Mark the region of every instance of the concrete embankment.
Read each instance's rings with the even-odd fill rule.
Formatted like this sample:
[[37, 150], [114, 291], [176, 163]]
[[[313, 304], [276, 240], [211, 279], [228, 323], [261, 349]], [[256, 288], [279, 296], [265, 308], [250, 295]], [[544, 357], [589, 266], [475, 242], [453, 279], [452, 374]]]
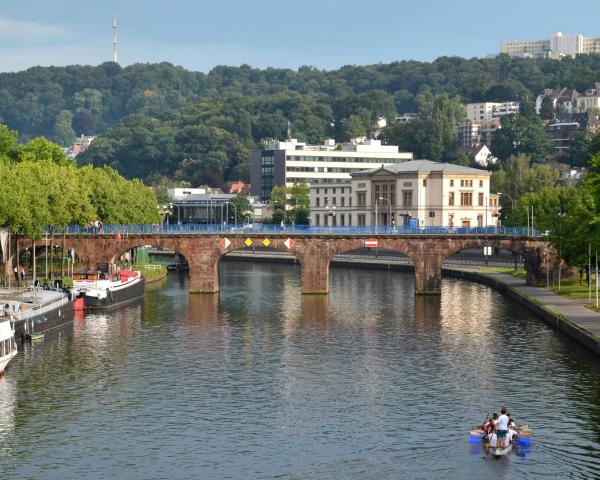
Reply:
[[[594, 352], [600, 355], [600, 314], [586, 308], [581, 302], [563, 297], [555, 294], [548, 289], [526, 285], [524, 280], [510, 275], [490, 271], [478, 270], [476, 266], [470, 267], [462, 265], [448, 265], [443, 267], [443, 275], [450, 277], [467, 280], [487, 285], [514, 300], [551, 325]], [[357, 257], [348, 255], [335, 257], [330, 264], [341, 267], [410, 271], [414, 269], [413, 264], [408, 259], [372, 258]], [[230, 255], [232, 260], [241, 261], [260, 261], [282, 263], [296, 263], [295, 257], [291, 255], [242, 253], [238, 255]]]

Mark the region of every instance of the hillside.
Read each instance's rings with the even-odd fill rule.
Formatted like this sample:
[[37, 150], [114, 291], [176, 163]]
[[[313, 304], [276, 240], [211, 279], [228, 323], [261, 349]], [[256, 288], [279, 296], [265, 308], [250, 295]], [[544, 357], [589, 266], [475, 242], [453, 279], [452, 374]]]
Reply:
[[304, 66], [296, 71], [285, 69], [254, 69], [246, 65], [239, 67], [216, 67], [207, 74], [189, 71], [169, 64], [139, 64], [123, 68], [111, 62], [97, 66], [37, 67], [21, 72], [0, 74], [0, 122], [20, 132], [23, 141], [41, 134], [65, 145], [75, 134], [103, 134], [80, 160], [85, 163], [114, 165], [125, 177], [138, 176], [150, 181], [162, 175], [183, 179], [191, 175], [217, 176], [226, 179], [246, 176], [248, 151], [264, 138], [283, 138], [290, 119], [294, 138], [318, 143], [328, 136], [340, 140], [368, 133], [378, 115], [392, 118], [398, 113], [427, 110], [441, 94], [447, 94], [452, 103], [489, 100], [509, 100], [532, 101], [541, 89], [562, 86], [583, 91], [600, 79], [600, 55], [581, 55], [561, 60], [510, 58], [506, 56], [489, 59], [442, 57], [432, 62], [407, 61], [365, 66], [346, 66], [330, 72]]

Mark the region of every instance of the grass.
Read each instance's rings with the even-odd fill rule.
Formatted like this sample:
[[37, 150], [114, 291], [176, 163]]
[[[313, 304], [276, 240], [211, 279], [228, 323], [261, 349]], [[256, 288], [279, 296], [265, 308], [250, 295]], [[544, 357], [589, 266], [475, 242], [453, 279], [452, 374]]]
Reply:
[[526, 271], [523, 269], [518, 269], [516, 270], [512, 267], [482, 267], [479, 269], [486, 271], [490, 271], [500, 273], [502, 273], [516, 277], [526, 279]]
[[[565, 279], [561, 281], [561, 288], [559, 292], [557, 285], [550, 287], [550, 290], [559, 295], [572, 299], [588, 299], [588, 289], [587, 282], [584, 280], [581, 285], [580, 285], [578, 280], [570, 279]], [[592, 298], [595, 298], [595, 283], [592, 278]]]
[[[141, 271], [146, 280], [150, 282], [159, 278], [167, 274], [167, 270], [165, 266], [153, 264], [149, 269], [149, 265], [145, 264], [134, 264], [131, 266], [131, 270], [137, 270]], [[159, 268], [155, 268], [158, 266]]]

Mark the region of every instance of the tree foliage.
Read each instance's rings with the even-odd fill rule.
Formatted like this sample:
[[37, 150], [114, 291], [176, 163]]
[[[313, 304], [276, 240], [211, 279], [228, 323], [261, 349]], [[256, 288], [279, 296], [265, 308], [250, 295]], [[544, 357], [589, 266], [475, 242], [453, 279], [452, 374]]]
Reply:
[[143, 185], [140, 180], [127, 180], [109, 167], [99, 168], [87, 167], [77, 168], [72, 161], [67, 160], [59, 146], [40, 136], [22, 145], [17, 145], [15, 133], [0, 125], [0, 225], [9, 227], [14, 232], [21, 231], [32, 239], [38, 239], [42, 237], [47, 227], [56, 226], [61, 227], [71, 224], [84, 224], [96, 219], [106, 223], [152, 223], [158, 220], [156, 195], [153, 190]]
[[[248, 178], [248, 152], [265, 139], [286, 137], [289, 119], [293, 137], [317, 144], [329, 137], [341, 141], [371, 133], [378, 117], [382, 116], [391, 121], [397, 113], [418, 112], [423, 115], [420, 121], [390, 131], [385, 136], [418, 156], [438, 160], [453, 159], [454, 126], [451, 122], [462, 116], [454, 102], [523, 101], [523, 117], [533, 119], [527, 100], [535, 97], [543, 88], [554, 88], [558, 85], [583, 91], [593, 86], [600, 76], [600, 55], [582, 55], [564, 60], [511, 58], [502, 54], [493, 59], [442, 57], [432, 62], [405, 61], [363, 66], [345, 66], [337, 70], [327, 71], [305, 66], [295, 70], [285, 69], [217, 66], [208, 73], [192, 72], [166, 63], [133, 65], [123, 68], [111, 62], [96, 66], [38, 67], [21, 72], [0, 74], [0, 122], [21, 133], [22, 142], [42, 135], [65, 145], [72, 134], [101, 135], [82, 158], [83, 162], [98, 166], [110, 165], [126, 177], [147, 179], [157, 175], [194, 184], [207, 179], [214, 184], [227, 180]], [[495, 154], [503, 160], [514, 154], [526, 153], [536, 162], [544, 162], [548, 152], [531, 121], [519, 138], [517, 148], [504, 141]], [[521, 133], [524, 122], [517, 122]]]

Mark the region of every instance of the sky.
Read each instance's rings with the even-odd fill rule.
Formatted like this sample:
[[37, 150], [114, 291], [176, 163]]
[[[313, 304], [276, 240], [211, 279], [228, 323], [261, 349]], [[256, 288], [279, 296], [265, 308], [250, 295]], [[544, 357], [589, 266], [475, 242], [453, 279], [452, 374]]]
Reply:
[[17, 71], [38, 65], [98, 64], [112, 59], [112, 15], [117, 14], [119, 29], [119, 64], [128, 65], [135, 63], [166, 61], [194, 70], [207, 72], [216, 65], [235, 65], [248, 64], [254, 67], [298, 67], [305, 64], [324, 69], [334, 69], [346, 64], [361, 65], [412, 59], [430, 61], [440, 56], [455, 55], [471, 58], [498, 52], [502, 40], [549, 38], [550, 32], [581, 33], [587, 36], [600, 36], [600, 0], [580, 0], [567, 9], [564, 0], [504, 0], [500, 2], [464, 0], [381, 0], [374, 2], [351, 0], [111, 0], [0, 0], [0, 71]]

